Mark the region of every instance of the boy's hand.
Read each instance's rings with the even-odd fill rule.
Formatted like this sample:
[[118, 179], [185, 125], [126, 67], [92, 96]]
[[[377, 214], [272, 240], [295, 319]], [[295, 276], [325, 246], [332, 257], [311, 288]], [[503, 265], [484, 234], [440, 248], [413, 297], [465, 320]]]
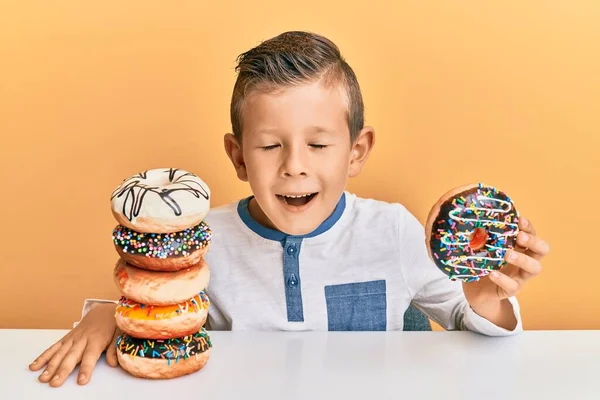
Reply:
[[474, 311], [481, 316], [506, 329], [513, 330], [517, 323], [512, 306], [506, 299], [519, 293], [527, 281], [541, 273], [542, 269], [541, 261], [550, 251], [549, 245], [543, 240], [536, 236], [536, 232], [531, 222], [524, 218], [520, 218], [519, 225], [520, 232], [517, 237], [517, 245], [515, 250], [505, 252], [505, 259], [509, 264], [505, 266], [499, 271], [495, 271], [478, 281], [463, 284], [463, 290], [468, 301]]
[[116, 304], [101, 304], [89, 311], [78, 325], [61, 339], [46, 350], [29, 366], [30, 370], [35, 371], [39, 370], [47, 364], [45, 371], [39, 376], [39, 380], [44, 383], [49, 382], [50, 386], [56, 387], [61, 386], [77, 364], [81, 363], [78, 380], [78, 384], [86, 384], [90, 379], [93, 369], [102, 353], [107, 350], [106, 358], [109, 365], [115, 368], [118, 364], [115, 343], [120, 332], [117, 328], [114, 316]]

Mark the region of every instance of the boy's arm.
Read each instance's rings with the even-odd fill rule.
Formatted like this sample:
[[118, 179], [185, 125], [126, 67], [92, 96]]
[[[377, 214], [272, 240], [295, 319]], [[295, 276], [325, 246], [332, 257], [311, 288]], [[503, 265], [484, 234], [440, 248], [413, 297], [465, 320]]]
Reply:
[[438, 324], [447, 330], [468, 330], [490, 336], [506, 336], [519, 333], [523, 330], [519, 304], [515, 297], [508, 298], [517, 323], [512, 331], [499, 326], [479, 315], [472, 309], [464, 295], [460, 282], [452, 282], [442, 274], [442, 278], [431, 278], [413, 297], [413, 304]]
[[402, 207], [399, 222], [399, 234], [400, 244], [399, 248], [400, 266], [414, 305], [429, 317], [447, 330], [468, 330], [491, 336], [504, 336], [516, 334], [523, 330], [519, 304], [516, 298], [512, 297], [508, 298], [513, 310], [517, 323], [513, 330], [508, 330], [493, 323], [477, 314], [470, 306], [464, 294], [461, 281], [453, 282], [445, 275], [437, 267], [429, 258], [426, 247], [424, 229], [417, 219], [407, 210]]
[[116, 305], [119, 302], [114, 300], [98, 299], [85, 299], [84, 302], [83, 306], [80, 320], [73, 323], [73, 328], [75, 328], [81, 321], [86, 314], [90, 311], [97, 306], [101, 304], [112, 303]]

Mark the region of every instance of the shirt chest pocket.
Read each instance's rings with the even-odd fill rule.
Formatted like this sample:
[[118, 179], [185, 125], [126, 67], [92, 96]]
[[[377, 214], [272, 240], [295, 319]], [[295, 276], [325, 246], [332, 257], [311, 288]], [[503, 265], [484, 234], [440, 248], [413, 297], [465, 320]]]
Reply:
[[386, 284], [385, 280], [375, 280], [377, 281], [358, 282], [325, 286], [325, 293], [327, 308], [328, 330], [333, 331], [385, 331], [387, 326], [386, 303]]

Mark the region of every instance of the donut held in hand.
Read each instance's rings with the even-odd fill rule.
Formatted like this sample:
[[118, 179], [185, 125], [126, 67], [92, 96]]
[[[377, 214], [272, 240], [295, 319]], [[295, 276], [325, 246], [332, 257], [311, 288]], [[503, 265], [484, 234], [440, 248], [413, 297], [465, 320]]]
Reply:
[[116, 343], [118, 361], [121, 367], [133, 376], [152, 379], [167, 379], [174, 378], [199, 371], [208, 361], [212, 344], [208, 332], [203, 328], [192, 335], [162, 340], [144, 339], [136, 338], [124, 333], [119, 336]]
[[448, 191], [438, 200], [429, 213], [425, 227], [426, 245], [429, 256], [436, 266], [452, 280], [460, 280], [466, 282], [476, 281], [487, 275], [493, 270], [500, 270], [506, 263], [504, 257], [506, 250], [515, 248], [518, 231], [519, 213], [509, 196], [494, 187], [480, 183], [461, 186]]
[[157, 306], [165, 306], [182, 303], [196, 295], [207, 287], [210, 279], [210, 273], [208, 265], [202, 257], [197, 264], [177, 271], [168, 272], [145, 270], [126, 263], [123, 259], [118, 259], [113, 272], [114, 281], [122, 296], [141, 304]]
[[141, 304], [124, 297], [121, 298], [115, 312], [116, 323], [121, 330], [131, 336], [139, 338], [165, 339], [190, 335], [199, 331], [206, 321], [210, 303], [208, 297], [203, 291], [185, 302], [166, 306], [157, 306]]
[[210, 189], [199, 177], [192, 173], [181, 169], [171, 168], [161, 168], [144, 171], [127, 178], [111, 193], [111, 210], [118, 223], [137, 232], [144, 233], [166, 233], [182, 231], [199, 224], [208, 213], [210, 206]]
[[113, 229], [112, 236], [114, 246], [120, 256], [129, 264], [145, 269], [160, 271], [176, 271], [197, 264], [208, 250], [212, 234], [207, 222], [203, 221], [199, 224], [182, 231], [170, 233], [144, 233], [135, 231], [120, 224]]

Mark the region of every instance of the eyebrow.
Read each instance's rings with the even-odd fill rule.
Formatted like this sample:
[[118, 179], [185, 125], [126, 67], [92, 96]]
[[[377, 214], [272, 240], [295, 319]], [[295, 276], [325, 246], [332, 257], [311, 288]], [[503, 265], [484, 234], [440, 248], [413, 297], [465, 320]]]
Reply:
[[319, 133], [331, 134], [335, 133], [335, 132], [329, 129], [319, 126], [312, 126], [307, 130], [311, 133], [316, 133], [321, 134]]
[[279, 131], [279, 129], [275, 128], [263, 128], [265, 129], [261, 129], [254, 131], [254, 134], [258, 134], [256, 135], [263, 134], [270, 134], [275, 133]]
[[[322, 133], [327, 134], [331, 134], [335, 133], [335, 132], [329, 129], [319, 126], [312, 126], [306, 129], [307, 133], [314, 134], [320, 134]], [[263, 134], [271, 134], [276, 133], [281, 130], [277, 128], [263, 128], [265, 129], [260, 129], [255, 131], [254, 133], [258, 135]]]

